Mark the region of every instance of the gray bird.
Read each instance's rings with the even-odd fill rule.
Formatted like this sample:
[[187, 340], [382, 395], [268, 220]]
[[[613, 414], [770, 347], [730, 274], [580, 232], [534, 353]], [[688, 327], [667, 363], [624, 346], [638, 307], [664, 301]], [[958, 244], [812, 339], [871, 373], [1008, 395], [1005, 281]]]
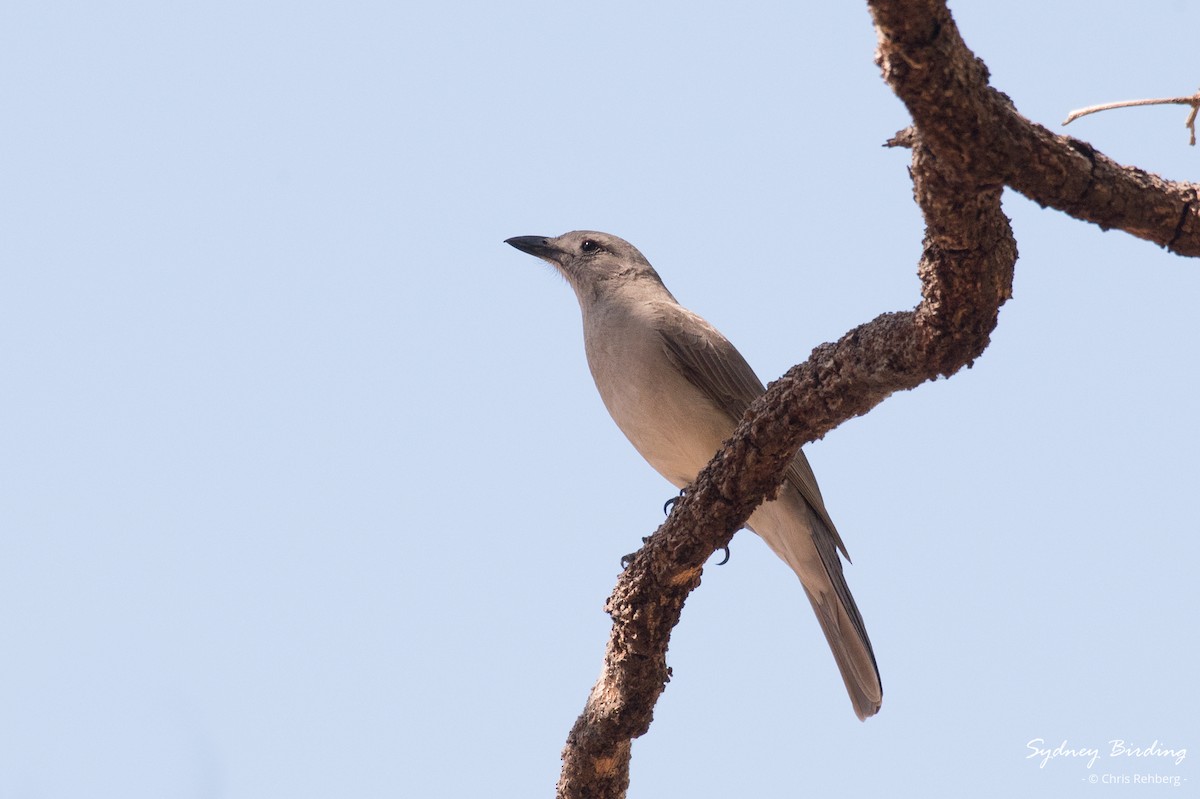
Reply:
[[[528, 236], [509, 238], [507, 244], [552, 263], [574, 289], [582, 311], [586, 355], [596, 386], [612, 418], [641, 455], [656, 471], [681, 490], [690, 484], [734, 430], [749, 405], [766, 389], [737, 349], [707, 321], [680, 305], [644, 256], [631, 244], [611, 234], [577, 230], [555, 238]], [[798, 576], [831, 648], [858, 717], [865, 720], [881, 707], [882, 688], [873, 652], [862, 618], [846, 583], [838, 550], [850, 558], [825, 508], [815, 477], [803, 452], [798, 452], [775, 499], [758, 507], [747, 523]]]

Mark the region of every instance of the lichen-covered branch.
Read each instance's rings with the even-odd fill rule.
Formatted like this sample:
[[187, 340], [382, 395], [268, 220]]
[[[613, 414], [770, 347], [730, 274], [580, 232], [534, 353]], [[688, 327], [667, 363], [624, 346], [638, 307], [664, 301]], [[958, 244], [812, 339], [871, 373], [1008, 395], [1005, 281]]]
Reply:
[[1080, 140], [1053, 133], [1021, 116], [1007, 96], [988, 85], [987, 67], [965, 46], [943, 0], [868, 0], [878, 35], [877, 60], [887, 81], [908, 108], [919, 137], [945, 161], [1011, 187], [1040, 204], [1108, 229], [1119, 229], [1185, 256], [1200, 256], [1200, 205], [1197, 184], [1169, 181], [1134, 167], [1122, 166]]

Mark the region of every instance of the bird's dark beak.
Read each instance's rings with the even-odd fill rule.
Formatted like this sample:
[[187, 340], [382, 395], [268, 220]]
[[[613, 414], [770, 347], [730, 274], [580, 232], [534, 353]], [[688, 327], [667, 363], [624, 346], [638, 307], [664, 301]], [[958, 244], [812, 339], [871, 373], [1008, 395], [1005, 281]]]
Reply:
[[506, 243], [521, 251], [539, 258], [556, 261], [560, 251], [551, 245], [548, 238], [540, 236], [519, 236], [507, 239]]

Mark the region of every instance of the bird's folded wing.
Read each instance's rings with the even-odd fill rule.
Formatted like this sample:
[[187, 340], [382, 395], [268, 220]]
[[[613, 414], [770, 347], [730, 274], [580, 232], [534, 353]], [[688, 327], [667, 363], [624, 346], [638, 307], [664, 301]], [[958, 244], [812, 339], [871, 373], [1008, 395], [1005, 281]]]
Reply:
[[[766, 391], [763, 384], [740, 353], [724, 336], [701, 317], [676, 304], [664, 304], [658, 309], [660, 334], [668, 357], [688, 380], [728, 414], [736, 426], [751, 403]], [[835, 546], [849, 559], [846, 549], [825, 507], [815, 477], [803, 451], [799, 451], [786, 473], [786, 478], [801, 494], [824, 524]]]

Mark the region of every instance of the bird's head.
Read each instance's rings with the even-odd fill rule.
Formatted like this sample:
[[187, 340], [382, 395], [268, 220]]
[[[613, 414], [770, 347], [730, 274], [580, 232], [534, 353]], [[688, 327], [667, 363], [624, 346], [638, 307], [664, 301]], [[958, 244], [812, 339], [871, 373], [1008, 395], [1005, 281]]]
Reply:
[[572, 231], [557, 237], [523, 236], [507, 239], [506, 243], [522, 251], [545, 260], [554, 266], [568, 281], [580, 296], [603, 292], [612, 283], [620, 284], [648, 280], [661, 287], [662, 281], [647, 259], [630, 243], [614, 235], [593, 231]]

